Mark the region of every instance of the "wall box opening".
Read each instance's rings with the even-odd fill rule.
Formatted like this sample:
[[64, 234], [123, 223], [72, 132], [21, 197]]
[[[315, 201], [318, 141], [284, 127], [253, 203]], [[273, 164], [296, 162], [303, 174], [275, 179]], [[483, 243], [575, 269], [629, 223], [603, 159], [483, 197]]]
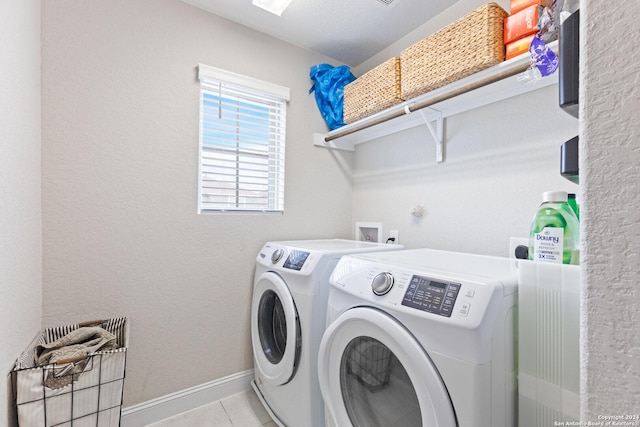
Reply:
[[355, 235], [355, 240], [359, 241], [382, 242], [382, 223], [378, 222], [356, 222]]

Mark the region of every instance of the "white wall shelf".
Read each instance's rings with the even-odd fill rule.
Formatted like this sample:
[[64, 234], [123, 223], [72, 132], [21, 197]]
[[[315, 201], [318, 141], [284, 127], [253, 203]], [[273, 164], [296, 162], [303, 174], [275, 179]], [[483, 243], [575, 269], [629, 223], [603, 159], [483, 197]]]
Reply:
[[[443, 121], [446, 117], [484, 106], [522, 94], [534, 91], [558, 83], [558, 73], [539, 79], [527, 78], [525, 73], [531, 62], [529, 54], [526, 53], [437, 89], [325, 134], [315, 133], [314, 138], [314, 145], [327, 148], [354, 151], [355, 145], [411, 128], [426, 124], [436, 144], [436, 158], [439, 163], [443, 160]], [[559, 43], [553, 42], [548, 46], [557, 53]]]

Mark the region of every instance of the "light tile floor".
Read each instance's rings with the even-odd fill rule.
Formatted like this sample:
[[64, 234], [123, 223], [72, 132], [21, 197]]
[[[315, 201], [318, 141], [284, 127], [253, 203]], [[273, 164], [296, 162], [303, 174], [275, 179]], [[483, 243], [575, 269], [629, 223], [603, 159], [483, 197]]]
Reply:
[[145, 427], [277, 427], [264, 408], [253, 390], [248, 390], [229, 397], [169, 418], [148, 425]]

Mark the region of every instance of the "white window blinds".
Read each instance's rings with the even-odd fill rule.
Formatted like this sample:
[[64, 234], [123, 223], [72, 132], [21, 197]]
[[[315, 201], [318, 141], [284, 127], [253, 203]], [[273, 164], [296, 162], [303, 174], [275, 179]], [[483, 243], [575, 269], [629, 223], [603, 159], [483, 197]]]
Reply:
[[269, 83], [204, 65], [199, 65], [200, 96], [200, 135], [199, 212], [216, 211], [227, 211], [283, 212], [284, 208], [284, 188], [286, 104], [289, 99], [289, 89]]

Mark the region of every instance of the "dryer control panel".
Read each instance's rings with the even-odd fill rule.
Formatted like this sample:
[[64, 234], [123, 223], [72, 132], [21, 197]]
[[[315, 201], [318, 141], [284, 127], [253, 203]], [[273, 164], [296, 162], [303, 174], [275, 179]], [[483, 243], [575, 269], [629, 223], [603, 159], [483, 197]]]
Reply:
[[342, 301], [340, 295], [349, 295], [354, 298], [352, 304], [371, 305], [387, 311], [397, 318], [405, 316], [415, 319], [427, 319], [440, 323], [471, 330], [480, 326], [487, 315], [492, 315], [495, 305], [508, 295], [513, 295], [517, 285], [517, 272], [513, 269], [512, 260], [505, 258], [489, 257], [422, 249], [373, 254], [344, 256], [334, 269], [331, 278], [333, 300]]
[[427, 277], [417, 275], [413, 275], [402, 300], [402, 305], [432, 313], [450, 317], [456, 300], [461, 287], [460, 283], [447, 282], [440, 280], [434, 280]]

